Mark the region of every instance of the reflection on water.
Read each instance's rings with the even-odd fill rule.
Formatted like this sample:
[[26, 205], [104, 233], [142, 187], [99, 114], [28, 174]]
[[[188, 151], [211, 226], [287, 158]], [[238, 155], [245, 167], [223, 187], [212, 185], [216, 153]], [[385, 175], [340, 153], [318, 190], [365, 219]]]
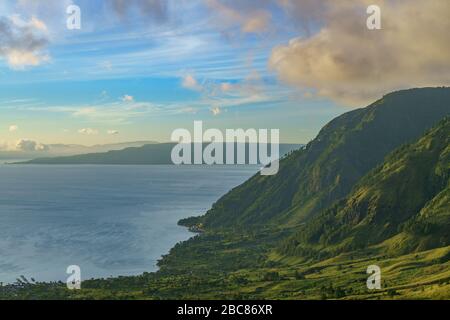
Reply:
[[204, 213], [222, 195], [248, 178], [257, 171], [257, 167], [220, 166], [12, 166], [0, 165], [0, 282], [11, 282], [21, 275], [34, 278], [38, 281], [63, 280], [67, 278], [65, 272], [68, 265], [80, 265], [83, 278], [138, 274], [143, 272], [156, 270], [156, 261], [177, 242], [188, 239], [191, 235], [185, 228], [176, 225], [180, 218]]

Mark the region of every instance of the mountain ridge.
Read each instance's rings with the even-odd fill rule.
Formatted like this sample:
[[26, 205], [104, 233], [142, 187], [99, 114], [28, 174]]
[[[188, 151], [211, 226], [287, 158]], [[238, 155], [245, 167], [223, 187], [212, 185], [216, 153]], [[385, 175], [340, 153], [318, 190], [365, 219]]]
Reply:
[[[158, 143], [154, 144], [149, 144], [138, 147], [131, 147], [120, 150], [113, 150], [101, 153], [90, 153], [71, 156], [46, 158], [37, 158], [29, 161], [13, 163], [14, 164], [73, 164], [91, 164], [134, 165], [156, 165], [173, 164], [171, 157], [172, 150], [176, 143]], [[280, 157], [304, 146], [301, 144], [279, 144]], [[246, 164], [248, 161], [249, 147], [249, 143], [245, 143]], [[237, 156], [236, 145], [235, 143], [235, 161]], [[191, 159], [191, 163], [194, 163], [193, 153]], [[204, 142], [203, 149], [209, 144]], [[193, 150], [193, 144], [189, 147]], [[223, 161], [225, 162], [225, 153]]]
[[181, 224], [189, 226], [200, 224], [204, 227], [221, 228], [256, 225], [279, 224], [293, 225], [305, 222], [313, 216], [348, 194], [355, 183], [372, 169], [381, 163], [388, 154], [401, 145], [413, 141], [444, 117], [450, 114], [450, 88], [422, 88], [399, 91], [389, 94], [367, 107], [348, 112], [334, 119], [322, 128], [316, 138], [303, 149], [294, 152], [280, 162], [280, 169], [277, 175], [264, 177], [256, 175], [218, 200], [204, 216], [182, 220]]
[[[409, 253], [409, 251], [426, 250], [450, 245], [450, 237], [446, 232], [450, 226], [450, 137], [450, 118], [445, 118], [417, 141], [399, 148], [389, 155], [383, 163], [371, 171], [358, 182], [348, 196], [309, 221], [292, 237], [283, 244], [282, 253], [306, 256], [328, 253], [337, 254], [343, 252], [367, 248], [377, 244], [391, 252]], [[397, 241], [389, 242], [393, 237], [397, 237]]]

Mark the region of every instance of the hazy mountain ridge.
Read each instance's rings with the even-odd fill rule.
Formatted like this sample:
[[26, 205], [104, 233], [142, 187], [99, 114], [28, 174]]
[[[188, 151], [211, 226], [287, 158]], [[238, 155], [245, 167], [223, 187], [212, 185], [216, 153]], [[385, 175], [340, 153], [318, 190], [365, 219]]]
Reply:
[[92, 153], [105, 152], [113, 150], [118, 150], [130, 147], [139, 147], [148, 144], [155, 144], [155, 141], [133, 141], [129, 142], [116, 143], [108, 144], [87, 146], [76, 144], [45, 144], [41, 150], [35, 150], [31, 151], [23, 150], [0, 150], [0, 159], [8, 160], [9, 159], [33, 159], [39, 157], [49, 157], [68, 156], [87, 153]]
[[[21, 164], [100, 164], [123, 165], [156, 165], [173, 164], [171, 157], [171, 152], [176, 143], [156, 143], [154, 144], [150, 144], [139, 147], [132, 147], [119, 150], [114, 150], [103, 153], [91, 153], [72, 156], [45, 158], [39, 158], [29, 161], [24, 162]], [[280, 144], [279, 147], [280, 157], [304, 146], [300, 144]], [[246, 154], [246, 159], [248, 159], [249, 149], [249, 145], [248, 142], [245, 146]], [[192, 151], [191, 159], [191, 163], [194, 163], [194, 156]], [[235, 160], [237, 155], [236, 144], [235, 145]], [[203, 144], [203, 149], [209, 144]], [[191, 149], [193, 150], [193, 144], [190, 145]], [[224, 155], [224, 163], [225, 161], [225, 153]]]

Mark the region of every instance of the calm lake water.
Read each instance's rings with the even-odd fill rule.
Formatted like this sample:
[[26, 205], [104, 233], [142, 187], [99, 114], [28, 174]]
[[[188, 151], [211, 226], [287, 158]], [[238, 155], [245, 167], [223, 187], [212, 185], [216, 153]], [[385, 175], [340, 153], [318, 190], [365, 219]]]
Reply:
[[85, 166], [26, 166], [0, 165], [0, 282], [11, 283], [19, 276], [33, 277], [38, 281], [65, 280], [68, 276], [65, 272], [68, 265], [80, 265], [83, 279], [136, 274], [157, 269], [156, 263], [162, 254], [166, 254], [175, 243], [188, 239], [192, 234], [182, 227], [177, 226], [177, 221], [182, 218], [202, 214], [211, 207], [212, 203], [232, 188], [243, 182], [256, 172], [259, 168], [248, 166]]

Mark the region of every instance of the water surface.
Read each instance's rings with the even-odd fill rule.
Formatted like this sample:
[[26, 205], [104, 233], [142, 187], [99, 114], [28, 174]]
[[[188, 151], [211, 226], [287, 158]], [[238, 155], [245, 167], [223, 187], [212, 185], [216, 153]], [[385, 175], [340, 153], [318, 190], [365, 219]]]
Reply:
[[166, 254], [175, 243], [188, 239], [192, 234], [182, 227], [177, 226], [177, 221], [185, 217], [203, 214], [222, 195], [254, 174], [258, 168], [247, 166], [109, 166], [32, 166], [0, 165], [0, 282], [9, 283], [21, 275], [41, 281], [65, 280], [67, 265], [80, 265], [83, 279], [136, 274], [157, 269], [156, 263], [162, 254]]

